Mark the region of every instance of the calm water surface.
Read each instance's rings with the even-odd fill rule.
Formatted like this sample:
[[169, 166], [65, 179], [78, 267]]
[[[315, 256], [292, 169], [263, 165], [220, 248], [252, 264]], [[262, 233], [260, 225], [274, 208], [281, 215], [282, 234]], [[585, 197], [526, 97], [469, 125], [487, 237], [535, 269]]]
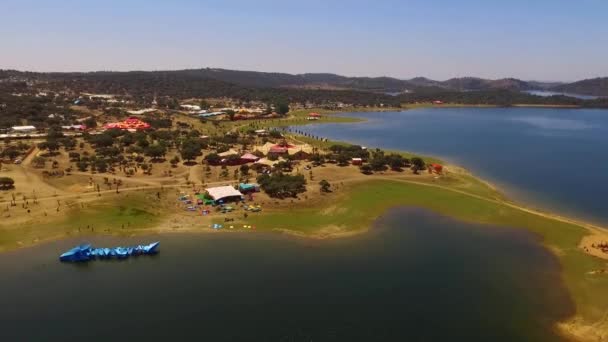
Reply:
[[[0, 255], [1, 336], [3, 341], [68, 340], [154, 340], [158, 339], [218, 341], [560, 341], [551, 328], [554, 322], [572, 313], [572, 305], [560, 283], [558, 262], [552, 254], [541, 248], [533, 236], [523, 231], [461, 223], [417, 209], [396, 208], [380, 219], [371, 233], [354, 238], [316, 242], [255, 233], [241, 234], [166, 235], [142, 239], [162, 239], [160, 255], [119, 261], [99, 261], [78, 265], [57, 263], [57, 254], [79, 241], [67, 240]], [[99, 237], [92, 240], [99, 245], [134, 243], [143, 241]]]
[[511, 196], [534, 206], [601, 223], [608, 224], [608, 181], [608, 110], [576, 109], [510, 108], [428, 108], [389, 113], [349, 113], [344, 115], [366, 118], [369, 122], [349, 124], [319, 124], [294, 128], [319, 136], [358, 143], [366, 146], [413, 151], [423, 154], [434, 155], [468, 168], [476, 174], [497, 184]]

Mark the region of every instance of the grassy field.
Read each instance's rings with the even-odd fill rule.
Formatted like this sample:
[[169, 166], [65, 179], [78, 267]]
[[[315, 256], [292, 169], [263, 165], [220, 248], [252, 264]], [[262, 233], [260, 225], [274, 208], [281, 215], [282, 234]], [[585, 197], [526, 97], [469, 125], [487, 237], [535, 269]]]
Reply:
[[7, 250], [26, 245], [31, 245], [37, 242], [79, 234], [108, 234], [133, 233], [141, 229], [151, 228], [158, 224], [161, 214], [161, 209], [152, 193], [140, 192], [130, 192], [125, 194], [115, 195], [106, 195], [98, 201], [90, 202], [65, 202], [60, 211], [64, 212], [61, 219], [42, 222], [35, 221], [17, 225], [5, 226], [0, 227], [0, 250]]

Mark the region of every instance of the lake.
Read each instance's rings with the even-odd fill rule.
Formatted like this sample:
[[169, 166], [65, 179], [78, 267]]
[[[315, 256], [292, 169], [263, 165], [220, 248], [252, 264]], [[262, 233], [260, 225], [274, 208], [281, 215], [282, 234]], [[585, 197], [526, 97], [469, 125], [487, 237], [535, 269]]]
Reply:
[[161, 239], [161, 252], [158, 256], [133, 258], [125, 261], [96, 261], [85, 264], [64, 264], [57, 261], [58, 254], [82, 240], [65, 240], [0, 254], [1, 337], [6, 341], [66, 340], [145, 340], [266, 341], [559, 341], [552, 327], [554, 323], [572, 314], [573, 306], [560, 281], [560, 267], [554, 255], [540, 247], [536, 238], [525, 231], [463, 223], [419, 209], [394, 208], [377, 221], [369, 233], [356, 237], [336, 240], [314, 241], [262, 233], [170, 234], [159, 236], [132, 238], [92, 237], [90, 241], [99, 246], [144, 242]]
[[311, 134], [336, 140], [347, 141], [371, 147], [411, 151], [427, 155], [432, 155], [467, 168], [475, 174], [496, 184], [510, 196], [531, 206], [603, 224], [608, 224], [608, 208], [605, 200], [608, 196], [608, 110], [590, 109], [508, 108], [423, 108], [398, 112], [362, 113], [347, 113], [342, 115], [367, 119], [367, 122], [343, 124], [316, 124], [293, 128]]

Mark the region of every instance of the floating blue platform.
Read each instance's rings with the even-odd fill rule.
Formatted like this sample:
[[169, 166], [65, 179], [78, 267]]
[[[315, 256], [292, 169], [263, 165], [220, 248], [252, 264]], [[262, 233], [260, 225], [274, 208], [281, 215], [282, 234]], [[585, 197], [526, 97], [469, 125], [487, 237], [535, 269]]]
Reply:
[[140, 245], [129, 247], [101, 248], [94, 248], [89, 244], [85, 244], [77, 246], [59, 256], [60, 261], [69, 262], [83, 262], [93, 260], [97, 258], [104, 259], [114, 258], [121, 259], [125, 259], [131, 256], [146, 255], [150, 255], [158, 253], [158, 247], [161, 242], [156, 242], [146, 245]]

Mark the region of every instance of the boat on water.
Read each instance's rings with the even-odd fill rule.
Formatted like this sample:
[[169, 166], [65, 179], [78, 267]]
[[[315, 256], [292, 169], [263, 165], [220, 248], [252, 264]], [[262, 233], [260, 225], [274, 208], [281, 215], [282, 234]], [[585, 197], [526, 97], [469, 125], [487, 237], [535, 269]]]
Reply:
[[89, 244], [83, 244], [75, 247], [60, 255], [59, 260], [65, 262], [84, 262], [96, 259], [97, 258], [110, 258], [125, 259], [131, 256], [145, 255], [149, 255], [158, 253], [158, 247], [160, 243], [159, 241], [145, 245], [141, 245], [126, 247], [102, 248], [94, 248]]

